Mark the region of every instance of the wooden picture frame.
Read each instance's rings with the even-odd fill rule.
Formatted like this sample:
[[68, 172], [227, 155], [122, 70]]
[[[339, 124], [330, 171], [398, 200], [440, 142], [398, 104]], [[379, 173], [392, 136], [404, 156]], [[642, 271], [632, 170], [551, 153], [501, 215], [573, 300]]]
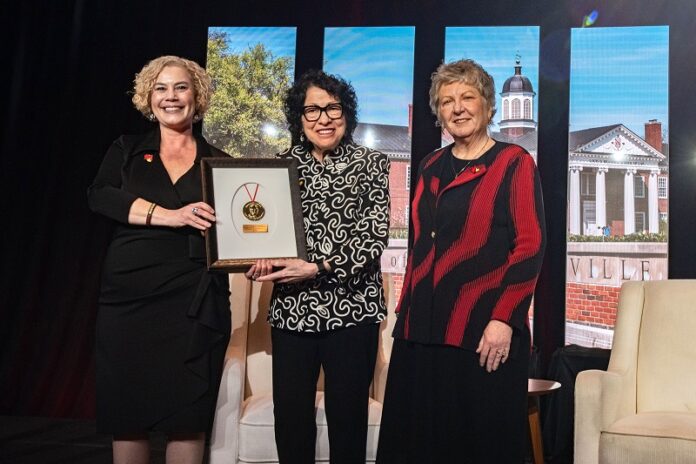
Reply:
[[299, 258], [308, 260], [300, 199], [299, 182], [295, 160], [278, 158], [274, 159], [248, 158], [215, 158], [201, 159], [203, 198], [215, 211], [217, 221], [206, 233], [206, 244], [207, 264], [209, 269], [233, 273], [247, 271], [259, 258]]

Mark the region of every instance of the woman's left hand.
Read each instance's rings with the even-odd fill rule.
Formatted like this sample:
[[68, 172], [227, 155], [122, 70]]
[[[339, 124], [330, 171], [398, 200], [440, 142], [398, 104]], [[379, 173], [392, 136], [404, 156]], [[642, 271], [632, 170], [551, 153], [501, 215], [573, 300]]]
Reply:
[[479, 360], [481, 367], [485, 367], [488, 372], [496, 371], [501, 364], [505, 363], [508, 358], [510, 345], [513, 331], [511, 326], [501, 321], [495, 320], [491, 320], [486, 327], [483, 334], [476, 351], [480, 356]]
[[270, 260], [272, 266], [283, 268], [277, 271], [257, 278], [256, 281], [275, 281], [279, 283], [294, 283], [306, 280], [315, 277], [319, 270], [317, 265], [313, 263], [309, 263], [301, 259], [295, 258], [291, 259]]
[[255, 264], [251, 266], [251, 267], [245, 274], [246, 277], [251, 280], [256, 280], [260, 277], [271, 274], [273, 265], [272, 264], [272, 260], [268, 259], [258, 259]]

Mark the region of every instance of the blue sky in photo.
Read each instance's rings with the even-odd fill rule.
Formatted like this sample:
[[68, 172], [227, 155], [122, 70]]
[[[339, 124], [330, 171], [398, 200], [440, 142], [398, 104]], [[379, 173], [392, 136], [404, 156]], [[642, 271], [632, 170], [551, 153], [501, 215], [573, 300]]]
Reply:
[[447, 27], [445, 38], [445, 62], [450, 62], [462, 59], [472, 59], [480, 64], [493, 77], [496, 87], [496, 102], [497, 112], [493, 119], [496, 124], [500, 121], [502, 114], [502, 100], [500, 96], [500, 92], [505, 81], [514, 74], [515, 60], [517, 54], [521, 56], [522, 74], [530, 79], [534, 90], [537, 94], [534, 101], [533, 112], [534, 120], [538, 122], [538, 113], [539, 97], [538, 93], [539, 57], [539, 38], [540, 30], [538, 26], [494, 26], [492, 27]]
[[350, 82], [356, 90], [359, 104], [359, 122], [382, 124], [408, 126], [408, 106], [412, 103], [413, 87], [414, 51], [415, 27], [337, 27], [325, 29], [324, 54], [324, 70], [329, 73], [336, 74]]
[[647, 26], [640, 27], [584, 28], [571, 30], [570, 117], [570, 131], [621, 123], [640, 136], [644, 138], [644, 123], [651, 119], [658, 119], [666, 131], [668, 124], [668, 86], [669, 26]]
[[291, 57], [291, 63], [290, 76], [294, 79], [294, 68], [296, 52], [296, 27], [210, 27], [208, 30], [209, 35], [216, 32], [225, 32], [227, 37], [228, 51], [231, 54], [237, 54], [245, 51], [261, 42], [276, 58], [281, 57]]

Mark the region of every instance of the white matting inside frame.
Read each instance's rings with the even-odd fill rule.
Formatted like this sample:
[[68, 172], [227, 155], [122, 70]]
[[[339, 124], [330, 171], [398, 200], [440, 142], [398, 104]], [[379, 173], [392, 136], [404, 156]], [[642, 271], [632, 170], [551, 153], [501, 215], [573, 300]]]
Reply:
[[[284, 168], [212, 168], [214, 204], [217, 220], [217, 241], [218, 259], [248, 259], [298, 256], [288, 169]], [[260, 220], [252, 221], [245, 217], [243, 213], [244, 205], [253, 199], [265, 208], [265, 214]], [[262, 233], [244, 232], [244, 226], [268, 226], [268, 232]]]

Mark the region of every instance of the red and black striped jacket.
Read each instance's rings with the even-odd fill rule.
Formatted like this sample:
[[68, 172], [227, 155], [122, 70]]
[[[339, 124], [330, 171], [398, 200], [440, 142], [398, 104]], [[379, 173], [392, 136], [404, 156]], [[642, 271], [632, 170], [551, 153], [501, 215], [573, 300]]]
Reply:
[[528, 323], [527, 314], [542, 261], [545, 243], [544, 211], [539, 177], [533, 158], [520, 146], [497, 142], [493, 147], [447, 185], [441, 185], [441, 179], [452, 179], [451, 145], [428, 155], [421, 163], [411, 209], [411, 232], [408, 261], [402, 294], [397, 309], [398, 317], [394, 332], [395, 337], [426, 344], [444, 344], [475, 350], [486, 326], [491, 319], [501, 320], [520, 330]]

